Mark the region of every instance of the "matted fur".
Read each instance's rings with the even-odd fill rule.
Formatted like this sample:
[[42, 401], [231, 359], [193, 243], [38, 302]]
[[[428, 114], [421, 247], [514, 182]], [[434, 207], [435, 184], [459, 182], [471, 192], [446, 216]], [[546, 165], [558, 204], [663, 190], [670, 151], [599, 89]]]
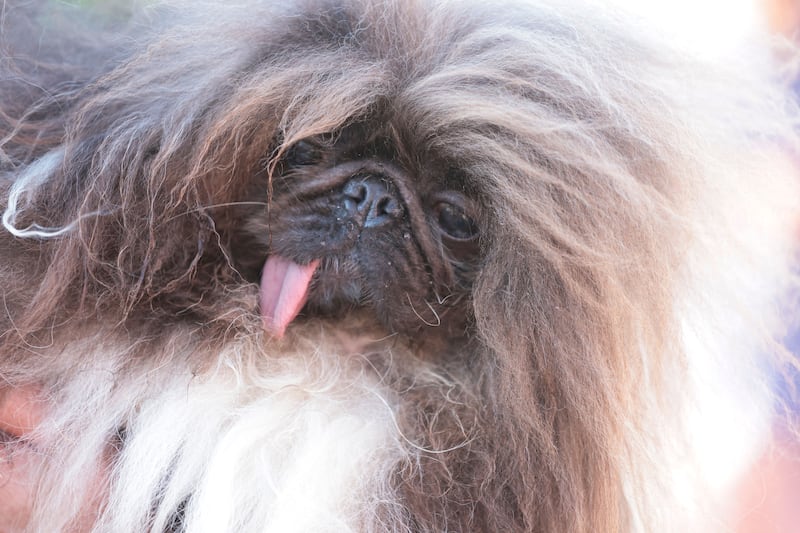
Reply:
[[[0, 83], [0, 174], [6, 202], [0, 246], [4, 304], [0, 372], [8, 386], [38, 384], [49, 401], [48, 414], [32, 439], [46, 460], [32, 478], [38, 490], [29, 531], [60, 531], [77, 521], [79, 503], [96, 498], [97, 531], [533, 531], [537, 532], [710, 531], [725, 489], [695, 445], [710, 426], [728, 447], [750, 433], [756, 442], [770, 417], [773, 339], [782, 332], [777, 297], [788, 289], [798, 190], [787, 155], [797, 148], [796, 111], [763, 56], [741, 57], [735, 71], [696, 63], [592, 5], [543, 0], [502, 3], [432, 0], [190, 2], [147, 8], [121, 35], [69, 32], [69, 15], [41, 6], [3, 2]], [[296, 142], [377, 117], [388, 130], [410, 173], [423, 181], [429, 161], [448, 161], [482, 207], [480, 271], [470, 293], [472, 315], [463, 351], [429, 351], [356, 315], [293, 327], [283, 342], [262, 333], [255, 285], [236, 271], [232, 248], [244, 205], [269, 205], [278, 161]]]

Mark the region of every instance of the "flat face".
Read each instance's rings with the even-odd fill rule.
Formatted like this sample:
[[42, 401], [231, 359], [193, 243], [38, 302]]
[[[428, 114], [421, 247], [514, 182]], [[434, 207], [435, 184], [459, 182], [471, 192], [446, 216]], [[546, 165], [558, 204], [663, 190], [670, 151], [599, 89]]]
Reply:
[[[269, 280], [262, 275], [262, 307], [286, 317], [284, 307], [293, 309], [289, 315], [344, 317], [352, 310], [369, 310], [390, 333], [417, 334], [435, 327], [443, 331], [463, 330], [470, 314], [469, 295], [480, 257], [481, 209], [456, 171], [434, 162], [412, 164], [401, 157], [400, 141], [384, 134], [377, 125], [359, 124], [332, 134], [299, 141], [290, 146], [277, 166], [272, 183], [272, 195], [264, 209], [250, 214], [233, 246], [233, 256], [246, 276], [255, 279], [259, 271], [269, 271]], [[282, 285], [265, 296], [264, 285]], [[281, 334], [289, 322], [281, 318], [278, 329]], [[278, 277], [276, 264], [286, 264]], [[307, 269], [313, 262], [313, 276]], [[273, 299], [284, 298], [280, 306]]]

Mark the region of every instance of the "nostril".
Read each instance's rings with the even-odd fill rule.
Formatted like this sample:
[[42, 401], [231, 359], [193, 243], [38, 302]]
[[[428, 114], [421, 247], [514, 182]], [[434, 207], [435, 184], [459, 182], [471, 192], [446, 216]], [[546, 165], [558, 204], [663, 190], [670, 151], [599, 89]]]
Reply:
[[387, 196], [382, 196], [376, 203], [376, 213], [379, 215], [387, 214], [387, 209], [389, 206], [390, 201], [391, 203], [391, 198]]
[[384, 216], [395, 217], [402, 214], [402, 208], [399, 202], [393, 197], [387, 194], [381, 197], [375, 204], [375, 214], [379, 216]]
[[367, 207], [368, 197], [368, 189], [366, 185], [363, 181], [357, 181], [353, 180], [347, 183], [343, 191], [344, 199], [344, 205], [348, 212], [353, 214], [364, 211]]
[[364, 181], [358, 181], [352, 180], [346, 184], [343, 192], [346, 197], [354, 201], [358, 204], [362, 203], [366, 200], [368, 192], [367, 186]]
[[403, 207], [399, 199], [385, 188], [370, 192], [369, 210], [364, 221], [364, 227], [375, 227], [383, 225], [399, 219], [403, 214]]

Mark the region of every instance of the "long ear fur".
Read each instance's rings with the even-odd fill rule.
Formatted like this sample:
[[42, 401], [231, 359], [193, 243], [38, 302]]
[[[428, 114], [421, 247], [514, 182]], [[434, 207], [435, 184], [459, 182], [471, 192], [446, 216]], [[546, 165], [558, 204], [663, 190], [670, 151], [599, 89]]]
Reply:
[[[228, 243], [237, 221], [233, 203], [268, 200], [275, 157], [298, 139], [335, 130], [380, 109], [407, 141], [407, 151], [454, 162], [483, 199], [488, 215], [482, 270], [474, 287], [475, 341], [457, 364], [416, 353], [425, 362], [384, 370], [397, 418], [380, 419], [415, 443], [375, 441], [396, 470], [374, 481], [407, 512], [377, 510], [366, 522], [416, 530], [555, 531], [588, 532], [705, 530], [710, 501], [707, 457], [692, 447], [705, 417], [744, 428], [771, 411], [768, 380], [785, 359], [774, 341], [784, 326], [777, 301], [790, 290], [794, 232], [800, 193], [790, 158], [798, 147], [796, 106], [765, 66], [768, 56], [740, 57], [736, 70], [696, 63], [603, 11], [546, 0], [485, 6], [478, 2], [349, 0], [345, 2], [192, 3], [189, 10], [158, 8], [154, 29], [143, 32], [134, 24], [126, 40], [85, 45], [86, 66], [74, 56], [62, 67], [61, 27], [35, 62], [3, 60], [0, 111], [0, 153], [6, 202], [1, 246], [6, 307], [0, 369], [11, 383], [49, 380], [68, 383], [74, 372], [61, 365], [53, 372], [54, 344], [106, 331], [163, 349], [163, 340], [191, 322], [201, 341], [137, 368], [151, 370], [185, 358], [200, 361], [182, 376], [240, 362], [226, 342], [256, 334], [255, 288], [232, 267]], [[110, 482], [120, 509], [126, 496], [119, 483], [129, 472]], [[172, 511], [188, 493], [178, 491], [162, 500]], [[3, 28], [19, 27], [14, 7], [8, 6]], [[276, 354], [281, 349], [265, 341], [249, 351]], [[736, 398], [736, 390], [760, 391], [751, 402]], [[81, 412], [75, 395], [71, 401], [58, 412]], [[421, 369], [438, 377], [430, 382], [412, 375]], [[122, 407], [107, 424], [123, 423]], [[729, 401], [732, 414], [712, 408]], [[114, 521], [113, 504], [102, 520]], [[256, 364], [255, 374], [274, 372]]]

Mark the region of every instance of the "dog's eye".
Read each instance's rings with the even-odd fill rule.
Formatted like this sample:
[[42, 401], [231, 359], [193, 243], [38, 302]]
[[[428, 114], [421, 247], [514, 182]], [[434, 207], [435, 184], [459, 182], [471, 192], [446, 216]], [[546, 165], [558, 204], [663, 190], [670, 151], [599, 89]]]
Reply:
[[437, 222], [439, 226], [446, 235], [452, 239], [462, 241], [473, 239], [478, 233], [478, 228], [476, 223], [466, 212], [462, 207], [450, 202], [440, 201], [435, 205], [434, 210]]
[[311, 165], [319, 162], [321, 158], [321, 153], [317, 146], [308, 141], [301, 140], [290, 147], [286, 156], [286, 160], [289, 165], [296, 165], [300, 166], [307, 165]]

